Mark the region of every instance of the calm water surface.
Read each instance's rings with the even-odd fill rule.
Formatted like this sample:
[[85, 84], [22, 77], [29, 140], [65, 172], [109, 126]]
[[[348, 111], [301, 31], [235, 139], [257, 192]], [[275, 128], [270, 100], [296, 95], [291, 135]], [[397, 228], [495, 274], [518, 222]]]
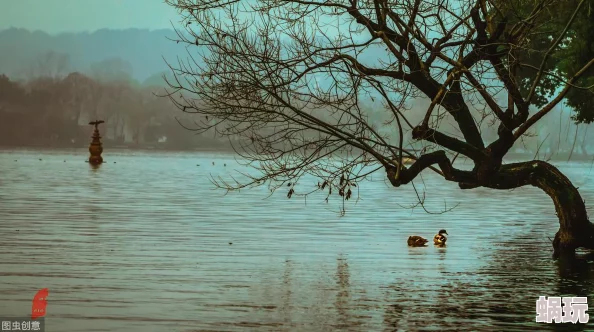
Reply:
[[[426, 209], [436, 213], [447, 207], [457, 207], [446, 214], [429, 214], [420, 207], [410, 210], [417, 197], [412, 186], [395, 189], [387, 186], [381, 173], [359, 187], [362, 199], [346, 203], [347, 215], [339, 216], [340, 201], [324, 202], [324, 194], [288, 200], [284, 191], [269, 197], [265, 187], [227, 195], [213, 189], [209, 176], [227, 176], [240, 168], [231, 156], [213, 154], [125, 152], [105, 153], [106, 164], [95, 170], [85, 163], [86, 151], [2, 151], [0, 157], [0, 316], [27, 316], [31, 310], [31, 300], [36, 291], [46, 287], [50, 290], [46, 320], [49, 331], [320, 331], [492, 331], [561, 330], [594, 331], [594, 316], [588, 325], [535, 324], [535, 302], [538, 296], [589, 296], [590, 307], [594, 307], [594, 262], [587, 259], [565, 264], [551, 261], [551, 240], [558, 226], [551, 200], [538, 189], [522, 188], [511, 191], [476, 190], [464, 191], [426, 171], [416, 187], [427, 192]], [[590, 163], [561, 163], [557, 165], [576, 183], [587, 203], [594, 201], [593, 171]], [[406, 238], [414, 234], [431, 237], [442, 227], [450, 234], [447, 248], [407, 248]], [[314, 184], [304, 182], [296, 191], [309, 191]]]

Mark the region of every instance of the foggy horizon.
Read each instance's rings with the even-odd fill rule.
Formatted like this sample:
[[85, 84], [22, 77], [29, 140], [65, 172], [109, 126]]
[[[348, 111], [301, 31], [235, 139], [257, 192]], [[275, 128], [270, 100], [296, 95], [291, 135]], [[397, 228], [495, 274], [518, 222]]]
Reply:
[[93, 34], [102, 31], [128, 31], [133, 30], [153, 32], [158, 31], [172, 31], [176, 30], [172, 27], [168, 28], [161, 28], [155, 29], [147, 28], [133, 27], [119, 28], [105, 27], [90, 31], [87, 30], [83, 31], [65, 31], [53, 33], [51, 32], [39, 29], [32, 29], [21, 27], [12, 26], [5, 28], [0, 28], [0, 32], [8, 31], [13, 30], [22, 30], [27, 31], [33, 33], [41, 32], [53, 37], [62, 35], [75, 34]]
[[[176, 11], [162, 0], [89, 0], [85, 1], [63, 0], [44, 1], [30, 0], [21, 0], [17, 1], [3, 0], [1, 3], [5, 9], [0, 12], [0, 30], [6, 30], [11, 28], [26, 29], [32, 31], [42, 31], [52, 35], [64, 33], [93, 32], [103, 29], [119, 30], [132, 29], [146, 29], [151, 30], [172, 29], [179, 19]], [[143, 15], [137, 15], [141, 7]], [[44, 13], [44, 15], [37, 15], [33, 13]]]

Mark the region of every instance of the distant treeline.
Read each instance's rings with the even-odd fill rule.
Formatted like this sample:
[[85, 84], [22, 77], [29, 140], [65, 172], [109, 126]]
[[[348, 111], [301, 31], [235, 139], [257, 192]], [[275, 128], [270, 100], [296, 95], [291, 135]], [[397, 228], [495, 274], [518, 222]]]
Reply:
[[197, 116], [190, 117], [176, 108], [168, 98], [155, 95], [163, 92], [163, 88], [156, 85], [142, 86], [123, 80], [101, 81], [76, 72], [63, 77], [52, 77], [38, 78], [25, 82], [14, 81], [5, 75], [0, 75], [0, 145], [16, 147], [37, 146], [42, 147], [83, 147], [88, 145], [93, 128], [87, 123], [98, 118], [107, 122], [99, 126], [105, 146], [139, 147], [177, 149], [220, 149], [228, 146], [228, 140], [213, 137], [212, 133], [195, 135], [192, 131], [183, 128], [180, 124], [186, 122], [191, 128], [191, 121], [197, 121]]
[[[152, 79], [141, 84], [126, 75], [119, 76], [112, 73], [106, 77], [92, 77], [76, 72], [65, 76], [41, 77], [26, 81], [18, 81], [0, 74], [0, 146], [11, 147], [85, 147], [89, 144], [92, 128], [87, 122], [97, 119], [107, 121], [100, 127], [105, 147], [150, 148], [185, 150], [191, 149], [226, 150], [231, 149], [228, 138], [215, 137], [213, 133], [196, 133], [183, 127], [191, 128], [194, 121], [207, 121], [198, 115], [181, 112], [167, 97], [162, 97], [166, 85], [161, 74], [155, 74]], [[512, 151], [512, 155], [536, 155], [540, 158], [590, 158], [588, 125], [575, 126], [571, 124], [567, 116], [563, 116], [559, 113], [544, 120], [534, 135], [519, 142]], [[383, 121], [381, 112], [368, 105], [371, 119], [378, 123]], [[493, 126], [484, 126], [483, 135], [488, 143], [495, 135]], [[103, 72], [110, 71], [119, 65], [103, 66]]]
[[[88, 145], [92, 129], [87, 123], [96, 118], [107, 121], [101, 127], [104, 144], [108, 146], [124, 146], [129, 148], [154, 147], [173, 149], [220, 149], [229, 147], [227, 139], [215, 138], [212, 132], [198, 135], [182, 127], [175, 118], [191, 128], [194, 121], [207, 121], [198, 116], [185, 114], [179, 110], [166, 98], [155, 97], [155, 93], [161, 92], [166, 85], [162, 75], [170, 72], [165, 59], [175, 65], [178, 55], [183, 59], [187, 54], [184, 46], [167, 39], [176, 37], [174, 30], [101, 30], [91, 33], [70, 33], [51, 35], [44, 32], [19, 29], [0, 30], [0, 73], [6, 73], [0, 77], [0, 146], [28, 146], [83, 147]], [[592, 145], [592, 130], [588, 131], [589, 125], [576, 126], [570, 118], [571, 110], [559, 107], [538, 123], [530, 134], [515, 145], [511, 152], [533, 156], [589, 157], [594, 149]], [[361, 98], [362, 106], [369, 115], [369, 121], [397, 143], [397, 132], [394, 125], [384, 125], [389, 120], [380, 103]], [[413, 123], [421, 121], [429, 104], [427, 100], [410, 100], [412, 107], [408, 116]], [[497, 139], [497, 127], [486, 120], [481, 122], [480, 129], [487, 144]], [[444, 126], [445, 134], [460, 135], [454, 126]], [[470, 108], [478, 122], [483, 117], [479, 112]], [[405, 134], [406, 143], [420, 145], [412, 142], [408, 130]], [[506, 95], [502, 98], [501, 105], [507, 105]]]

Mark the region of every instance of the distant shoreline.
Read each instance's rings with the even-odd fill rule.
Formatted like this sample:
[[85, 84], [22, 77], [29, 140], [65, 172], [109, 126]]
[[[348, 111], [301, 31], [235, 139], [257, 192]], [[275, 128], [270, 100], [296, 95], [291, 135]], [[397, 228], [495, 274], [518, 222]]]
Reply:
[[[124, 146], [126, 145], [114, 146], [104, 145], [104, 155], [108, 155], [110, 151], [116, 151], [120, 152], [125, 151], [154, 152], [165, 153], [169, 152], [174, 153], [190, 153], [194, 152], [201, 153], [216, 153], [236, 155], [236, 152], [230, 147], [226, 146], [183, 148], [177, 148], [153, 146], [142, 145], [136, 146]], [[569, 161], [580, 162], [594, 162], [594, 154], [589, 155], [585, 155], [574, 152], [569, 160], [569, 153], [564, 152], [555, 154], [551, 156], [540, 153], [537, 157], [534, 153], [508, 153], [503, 160], [518, 162], [518, 161], [547, 160], [559, 162], [565, 162]], [[83, 146], [70, 146], [26, 145], [0, 145], [0, 152], [13, 151], [87, 151], [89, 147]]]
[[[235, 153], [233, 149], [229, 147], [223, 147], [219, 146], [215, 147], [179, 148], [147, 146], [115, 146], [103, 145], [104, 153], [110, 151], [144, 151], [149, 152], [153, 151], [162, 152], [220, 152]], [[88, 146], [59, 146], [37, 145], [0, 145], [0, 151], [12, 150], [17, 151], [42, 151], [53, 150], [57, 151], [72, 150], [88, 150]]]

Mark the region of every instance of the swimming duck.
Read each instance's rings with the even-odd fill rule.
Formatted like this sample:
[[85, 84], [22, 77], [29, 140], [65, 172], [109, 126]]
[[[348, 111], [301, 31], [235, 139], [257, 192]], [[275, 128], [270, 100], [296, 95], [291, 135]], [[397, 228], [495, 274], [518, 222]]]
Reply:
[[435, 235], [433, 240], [435, 245], [439, 245], [442, 246], [446, 244], [447, 238], [445, 235], [448, 235], [447, 231], [444, 229], [442, 229]]
[[428, 241], [428, 240], [422, 237], [418, 236], [409, 236], [408, 241], [407, 239], [408, 246], [417, 247], [425, 246]]

